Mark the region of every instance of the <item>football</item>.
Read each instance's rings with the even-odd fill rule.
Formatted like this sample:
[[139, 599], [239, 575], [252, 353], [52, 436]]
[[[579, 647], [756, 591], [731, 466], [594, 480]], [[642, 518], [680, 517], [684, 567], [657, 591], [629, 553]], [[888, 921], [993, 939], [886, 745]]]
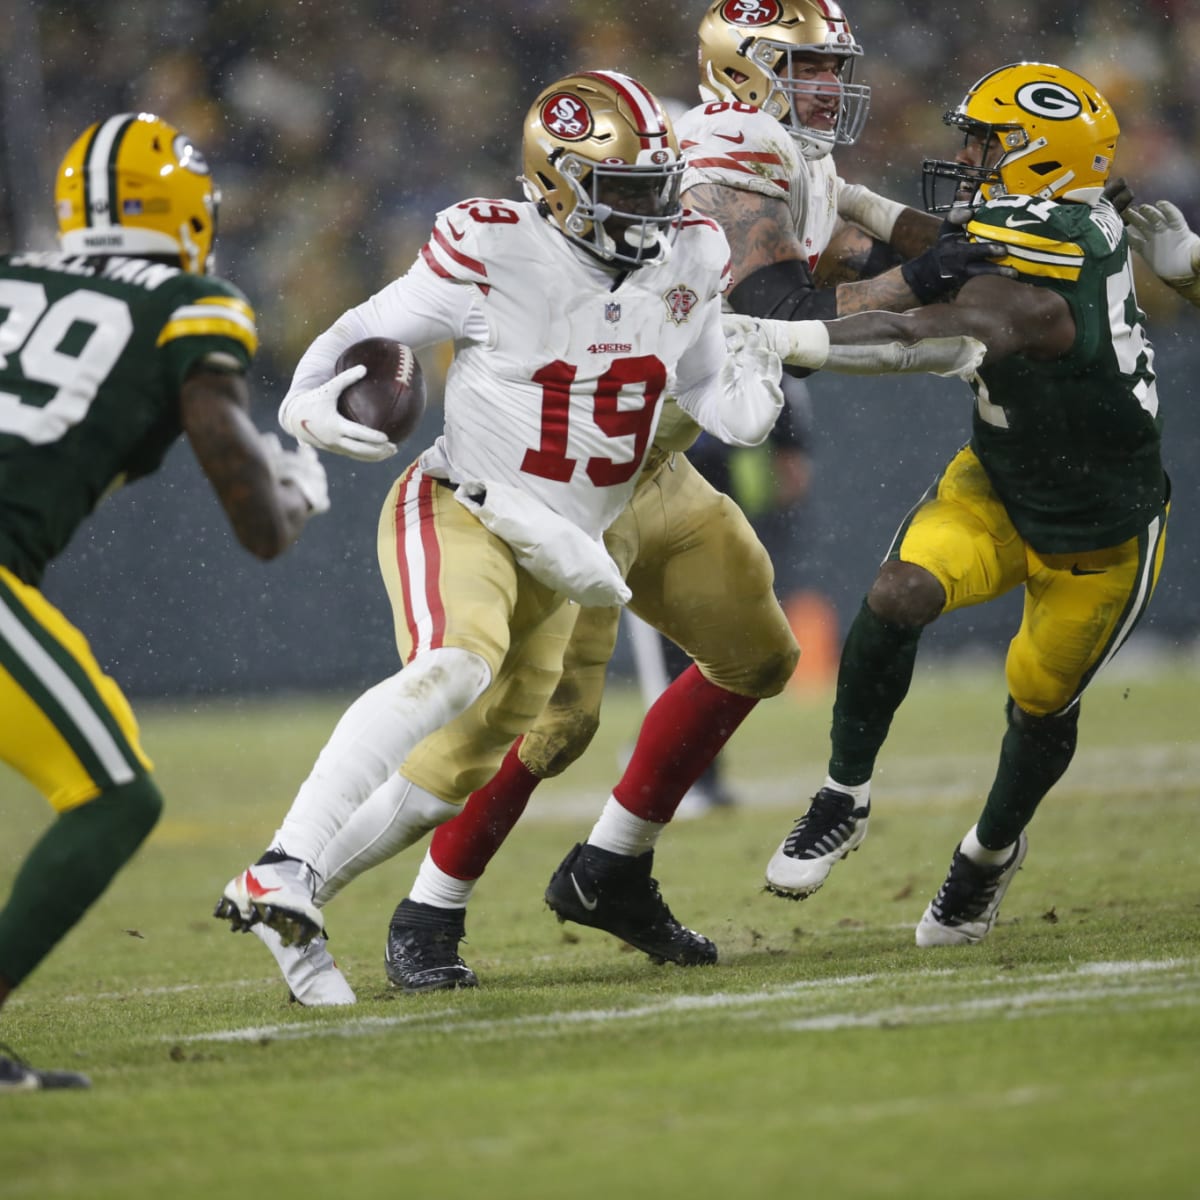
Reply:
[[338, 399], [338, 410], [349, 419], [385, 433], [391, 442], [399, 444], [413, 432], [426, 407], [426, 388], [422, 370], [410, 347], [388, 338], [369, 338], [353, 344], [342, 353], [336, 364], [337, 373], [358, 365], [366, 366], [368, 374], [343, 390]]

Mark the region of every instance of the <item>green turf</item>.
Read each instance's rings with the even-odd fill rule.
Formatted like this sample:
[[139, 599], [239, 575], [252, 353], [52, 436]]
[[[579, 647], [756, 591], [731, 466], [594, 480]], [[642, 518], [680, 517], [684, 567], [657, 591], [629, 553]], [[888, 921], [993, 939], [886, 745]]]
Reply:
[[[545, 880], [598, 810], [638, 715], [632, 693], [613, 693], [595, 747], [567, 778], [545, 788], [475, 894], [463, 953], [483, 980], [477, 992], [411, 998], [388, 992], [380, 965], [386, 921], [419, 865], [419, 848], [363, 878], [328, 910], [331, 945], [360, 994], [354, 1010], [305, 1010], [289, 1004], [266, 951], [208, 916], [223, 882], [260, 852], [341, 708], [331, 701], [140, 706], [146, 745], [158, 764], [168, 815], [133, 865], [2, 1012], [0, 1035], [37, 1063], [89, 1071], [91, 1092], [0, 1097], [0, 1196], [213, 1198], [227, 1193], [324, 1197], [832, 1197], [1186, 1197], [1200, 1194], [1200, 889], [1197, 885], [1196, 684], [1185, 666], [1098, 682], [1086, 701], [1078, 761], [1031, 827], [1031, 852], [989, 940], [969, 950], [917, 951], [911, 931], [983, 796], [997, 753], [1003, 695], [998, 671], [922, 671], [879, 768], [870, 838], [817, 896], [797, 905], [761, 893], [762, 866], [822, 775], [829, 696], [761, 705], [729, 750], [729, 768], [741, 805], [672, 827], [660, 843], [656, 871], [675, 913], [719, 942], [717, 968], [661, 968], [597, 932], [558, 924], [540, 902]], [[48, 817], [38, 798], [9, 773], [0, 803], [0, 888]]]

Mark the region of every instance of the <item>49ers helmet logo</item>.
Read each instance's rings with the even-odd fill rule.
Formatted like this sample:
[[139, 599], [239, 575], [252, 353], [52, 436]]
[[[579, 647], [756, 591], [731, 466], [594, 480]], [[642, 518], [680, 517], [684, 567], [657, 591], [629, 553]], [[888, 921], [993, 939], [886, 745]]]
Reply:
[[1025, 84], [1015, 93], [1015, 101], [1020, 108], [1037, 116], [1051, 120], [1071, 120], [1082, 112], [1082, 103], [1076, 94], [1060, 84], [1044, 80]]
[[594, 126], [592, 114], [585, 103], [577, 97], [567, 92], [559, 92], [552, 95], [543, 103], [540, 114], [541, 123], [553, 136], [567, 141], [583, 140], [592, 133]]
[[778, 0], [726, 0], [721, 9], [721, 17], [730, 24], [745, 27], [758, 27], [772, 24], [778, 21], [782, 15], [782, 7]]

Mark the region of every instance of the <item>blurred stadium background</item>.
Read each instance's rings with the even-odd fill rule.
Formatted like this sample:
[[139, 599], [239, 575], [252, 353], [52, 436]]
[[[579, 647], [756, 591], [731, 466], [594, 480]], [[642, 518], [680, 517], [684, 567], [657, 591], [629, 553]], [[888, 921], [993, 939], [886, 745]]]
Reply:
[[[263, 346], [253, 374], [257, 423], [269, 429], [298, 354], [338, 314], [407, 269], [439, 208], [472, 195], [518, 196], [519, 145], [523, 113], [540, 88], [569, 69], [617, 66], [682, 105], [695, 99], [695, 31], [705, 5], [624, 0], [492, 0], [476, 4], [362, 0], [332, 6], [298, 0], [4, 0], [0, 90], [0, 251], [53, 246], [52, 183], [59, 157], [85, 125], [116, 110], [152, 110], [189, 132], [206, 153], [223, 194], [217, 249], [220, 273], [243, 288], [257, 308]], [[88, 635], [101, 660], [134, 696], [357, 688], [395, 669], [389, 614], [373, 558], [376, 513], [392, 470], [328, 459], [334, 506], [282, 560], [265, 568], [238, 550], [188, 451], [179, 445], [160, 474], [109, 500], [50, 574], [46, 591]], [[847, 13], [866, 52], [858, 77], [873, 87], [872, 112], [863, 141], [837, 158], [842, 175], [919, 206], [920, 160], [955, 147], [940, 117], [986, 69], [1025, 58], [1063, 63], [1091, 78], [1113, 102], [1124, 130], [1117, 165], [1142, 199], [1172, 198], [1196, 224], [1200, 215], [1200, 10], [1192, 0], [1060, 0], [987, 6], [889, 0], [848, 0]], [[968, 429], [969, 403], [961, 386], [930, 379], [865, 382], [819, 375], [810, 382], [815, 416], [813, 497], [777, 563], [788, 587], [822, 594], [844, 629], [896, 524]], [[1147, 651], [1190, 652], [1200, 629], [1200, 543], [1193, 508], [1200, 468], [1199, 319], [1156, 280], [1141, 275], [1138, 294], [1151, 316], [1176, 508], [1163, 582], [1137, 644]], [[1015, 602], [961, 615], [931, 633], [926, 654], [999, 653], [1017, 616]], [[409, 448], [415, 453], [436, 436], [442, 361], [425, 357], [435, 403]], [[624, 646], [615, 669], [630, 671]]]

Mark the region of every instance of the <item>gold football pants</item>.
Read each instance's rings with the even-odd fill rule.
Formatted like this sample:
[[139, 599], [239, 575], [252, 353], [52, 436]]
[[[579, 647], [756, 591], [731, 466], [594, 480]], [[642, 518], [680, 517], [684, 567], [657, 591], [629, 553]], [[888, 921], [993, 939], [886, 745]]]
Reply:
[[20, 582], [11, 572], [0, 566], [0, 757], [37, 786], [57, 812], [66, 812], [98, 796], [104, 790], [132, 782], [152, 771], [152, 765], [140, 746], [136, 719], [117, 683], [102, 672], [84, 636], [35, 588]]
[[510, 549], [454, 498], [453, 489], [433, 479], [414, 464], [393, 485], [382, 507], [378, 529], [378, 560], [393, 609], [396, 641], [402, 661], [408, 662], [419, 650], [453, 646], [478, 654], [491, 666], [492, 683], [463, 714], [419, 742], [400, 769], [407, 778], [447, 802], [459, 804], [494, 775], [513, 740], [527, 730], [547, 702], [560, 677], [564, 651], [579, 608], [517, 567]]
[[1007, 651], [1006, 676], [1009, 693], [1020, 708], [1035, 716], [1046, 716], [1066, 710], [1126, 641], [1148, 606], [1161, 569], [1168, 507], [1141, 533], [1118, 546], [1065, 554], [1040, 554], [1019, 536], [972, 449], [963, 448], [950, 463], [932, 493], [917, 506], [899, 532], [888, 557], [921, 566], [935, 576], [946, 591], [945, 613], [992, 600], [1019, 586], [1025, 586], [1024, 608], [1020, 626]]
[[[795, 668], [800, 650], [773, 590], [774, 572], [770, 559], [740, 508], [728, 497], [716, 491], [681, 453], [669, 457], [659, 451], [643, 472], [633, 498], [607, 532], [604, 541], [632, 588], [631, 611], [679, 645], [696, 663], [707, 680], [736, 694], [764, 699], [782, 692]], [[598, 725], [605, 677], [618, 633], [619, 610], [612, 608], [581, 609], [566, 653], [562, 681], [520, 746], [520, 758], [533, 773], [544, 778], [561, 773], [585, 751]]]

